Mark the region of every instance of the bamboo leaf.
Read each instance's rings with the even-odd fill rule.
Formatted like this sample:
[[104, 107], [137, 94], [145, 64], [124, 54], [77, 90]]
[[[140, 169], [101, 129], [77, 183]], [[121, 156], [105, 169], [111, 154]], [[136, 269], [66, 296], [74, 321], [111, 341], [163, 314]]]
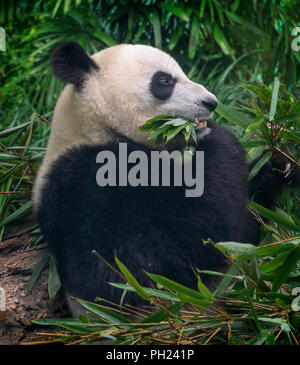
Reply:
[[245, 243], [229, 242], [220, 242], [216, 244], [217, 249], [218, 248], [223, 252], [229, 251], [230, 253], [237, 254], [252, 256], [253, 255], [256, 253], [256, 248], [254, 245]]
[[53, 300], [58, 292], [62, 285], [61, 284], [60, 278], [57, 269], [57, 263], [53, 254], [52, 253], [49, 257], [49, 263], [50, 267], [48, 279], [48, 291], [50, 300]]
[[282, 225], [287, 228], [300, 232], [300, 226], [297, 225], [290, 220], [264, 207], [259, 204], [249, 200], [248, 204], [250, 208], [255, 210], [264, 217]]
[[219, 24], [214, 24], [214, 37], [216, 41], [225, 55], [231, 55], [233, 59], [234, 57], [230, 46], [229, 43], [218, 25]]
[[249, 116], [226, 105], [219, 103], [218, 104], [216, 111], [219, 115], [226, 119], [231, 123], [239, 126], [245, 129], [250, 125], [253, 121]]
[[289, 253], [283, 264], [281, 265], [276, 273], [276, 276], [273, 282], [272, 291], [276, 292], [276, 291], [280, 289], [281, 285], [285, 282], [290, 273], [296, 268], [297, 264], [297, 263], [300, 259], [300, 245], [293, 250]]
[[137, 281], [134, 277], [122, 262], [119, 261], [117, 257], [115, 257], [115, 259], [116, 263], [121, 271], [128, 281], [128, 282], [135, 290], [138, 295], [143, 299], [150, 302], [152, 301], [151, 297], [144, 291], [142, 287]]
[[279, 89], [280, 85], [280, 81], [279, 81], [278, 77], [275, 77], [274, 82], [272, 96], [270, 108], [269, 117], [269, 121], [275, 120], [274, 119], [274, 117], [276, 112], [278, 96]]
[[[95, 303], [93, 303], [85, 301], [79, 299], [76, 301], [80, 304], [86, 309], [97, 316], [104, 319], [105, 320], [112, 324], [117, 325], [129, 323], [131, 322], [126, 318], [122, 316], [118, 313], [114, 311], [107, 308], [105, 308]], [[128, 326], [124, 326], [124, 328], [128, 328]]]
[[197, 16], [194, 16], [192, 20], [190, 35], [189, 39], [188, 50], [188, 56], [191, 60], [195, 58], [198, 43], [199, 39], [200, 25], [199, 20]]
[[169, 289], [177, 293], [177, 296], [182, 294], [186, 298], [190, 297], [195, 299], [201, 301], [206, 298], [198, 292], [194, 290], [180, 284], [164, 277], [160, 275], [153, 274], [147, 273], [147, 274], [152, 280]]
[[268, 162], [272, 155], [272, 152], [270, 151], [266, 153], [265, 153], [253, 167], [250, 172], [248, 177], [248, 181], [252, 179], [255, 175], [256, 176], [263, 166]]
[[260, 265], [260, 271], [265, 272], [270, 272], [275, 270], [281, 266], [285, 261], [288, 256], [289, 256], [290, 252], [291, 251], [289, 251], [281, 254], [280, 254], [273, 259], [266, 263]]
[[[178, 300], [177, 296], [169, 292], [163, 290], [155, 289], [150, 288], [142, 287], [145, 292], [150, 296], [158, 297], [164, 299], [174, 301], [178, 301]], [[118, 288], [125, 290], [134, 291], [135, 293], [135, 288], [128, 284], [114, 283], [108, 283], [111, 285]]]
[[49, 260], [49, 255], [44, 255], [40, 261], [33, 270], [31, 277], [26, 290], [26, 295], [28, 295], [32, 292], [31, 291], [38, 280], [43, 270], [47, 264]]
[[[140, 321], [140, 323], [159, 323], [171, 317], [171, 314], [178, 314], [182, 306], [182, 304], [175, 304], [168, 307], [167, 306], [167, 311], [162, 310], [155, 313]], [[144, 325], [143, 328], [145, 328]]]
[[159, 3], [159, 7], [167, 11], [180, 18], [184, 21], [187, 22], [189, 21], [189, 17], [185, 12], [185, 11], [180, 8], [176, 6], [171, 5], [166, 3]]

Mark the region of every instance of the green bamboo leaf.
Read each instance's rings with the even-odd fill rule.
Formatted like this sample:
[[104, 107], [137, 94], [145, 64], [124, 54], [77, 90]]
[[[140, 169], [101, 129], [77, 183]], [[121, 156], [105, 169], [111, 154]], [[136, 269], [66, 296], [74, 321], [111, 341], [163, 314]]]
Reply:
[[266, 218], [272, 221], [282, 225], [285, 227], [290, 229], [296, 231], [300, 232], [300, 226], [297, 225], [290, 220], [264, 207], [259, 204], [249, 200], [248, 204], [250, 208], [255, 210], [260, 214]]
[[280, 254], [273, 259], [266, 263], [260, 265], [260, 271], [265, 272], [270, 272], [275, 270], [281, 266], [285, 261], [288, 256], [289, 256], [290, 252], [289, 250], [288, 252], [287, 252]]
[[0, 137], [3, 138], [9, 136], [9, 135], [14, 133], [19, 130], [23, 129], [31, 123], [32, 122], [26, 122], [26, 123], [19, 125], [15, 127], [11, 128], [1, 131], [0, 132]]
[[[232, 279], [242, 280], [245, 279], [241, 276], [229, 274], [208, 270], [198, 270], [199, 273], [211, 275], [221, 276], [225, 278]], [[235, 269], [234, 272], [237, 272], [237, 269]]]
[[184, 303], [193, 305], [205, 308], [208, 308], [212, 303], [212, 301], [211, 300], [203, 299], [199, 299], [182, 293], [178, 293], [178, 298]]
[[219, 19], [219, 21], [222, 27], [224, 27], [224, 10], [222, 6], [219, 1], [215, 0], [213, 0], [215, 8], [216, 8]]
[[[223, 85], [225, 82], [227, 77], [232, 71], [240, 61], [241, 61], [245, 58], [247, 58], [250, 54], [262, 51], [262, 49], [256, 49], [254, 50], [253, 50], [244, 54], [237, 59], [228, 66], [222, 74], [218, 81], [218, 85]], [[242, 82], [241, 84], [243, 85]]]
[[56, 4], [53, 10], [52, 15], [53, 19], [55, 17], [60, 6], [62, 2], [62, 0], [58, 0], [56, 3]]
[[249, 116], [226, 105], [218, 103], [218, 105], [216, 111], [218, 114], [227, 120], [231, 123], [239, 126], [245, 129], [250, 125], [253, 121]]
[[278, 324], [282, 325], [287, 324], [287, 321], [285, 319], [281, 318], [276, 318], [262, 317], [258, 317], [258, 320], [269, 323]]
[[188, 56], [191, 61], [195, 57], [199, 39], [200, 31], [200, 24], [199, 20], [197, 16], [194, 16], [192, 20], [191, 28], [190, 33], [188, 48]]
[[182, 131], [183, 134], [186, 142], [187, 144], [191, 136], [194, 129], [194, 126], [192, 125], [188, 125], [190, 126], [187, 126], [185, 130]]
[[177, 119], [173, 119], [163, 124], [166, 125], [170, 125], [175, 127], [180, 126], [184, 125], [182, 124], [193, 123], [191, 122], [186, 122], [188, 121], [181, 118], [175, 118]]
[[256, 253], [256, 246], [247, 243], [227, 242], [220, 242], [216, 244], [217, 249], [218, 248], [223, 252], [229, 251], [230, 253], [237, 254], [252, 256]]
[[274, 118], [274, 122], [279, 124], [284, 123], [292, 123], [297, 122], [297, 125], [300, 125], [300, 113], [294, 113], [296, 114], [291, 114], [280, 117]]
[[144, 291], [142, 287], [137, 281], [134, 277], [122, 262], [119, 261], [117, 257], [115, 257], [115, 259], [116, 263], [121, 271], [128, 281], [128, 282], [135, 290], [138, 295], [143, 299], [150, 302], [152, 301], [151, 297]]
[[66, 13], [70, 10], [71, 0], [64, 0], [64, 6], [63, 10], [64, 14], [68, 14]]
[[155, 130], [148, 138], [148, 139], [152, 139], [159, 136], [160, 135], [161, 135], [165, 132], [170, 128], [168, 125], [162, 125], [162, 126]]
[[256, 95], [259, 96], [260, 99], [265, 102], [270, 102], [271, 96], [271, 90], [267, 86], [263, 84], [259, 84], [259, 86], [256, 85], [243, 83], [241, 82], [240, 84], [245, 88]]
[[0, 153], [0, 162], [1, 160], [4, 161], [16, 161], [21, 160], [20, 156], [13, 154]]
[[207, 1], [208, 0], [203, 0], [201, 1], [200, 10], [200, 18], [203, 18], [205, 8]]
[[149, 13], [147, 11], [146, 15], [147, 15], [149, 20], [153, 27], [154, 37], [154, 41], [155, 47], [160, 48], [161, 50], [162, 45], [161, 30], [161, 26], [158, 12], [156, 11], [158, 10], [153, 10], [153, 11]]
[[1, 221], [3, 222], [0, 222], [0, 228], [4, 226], [9, 223], [13, 222], [14, 220], [18, 219], [28, 213], [31, 212], [32, 208], [32, 202], [30, 201], [28, 201], [8, 216]]
[[[159, 323], [171, 317], [171, 313], [174, 314], [178, 314], [182, 306], [182, 304], [175, 304], [168, 307], [167, 306], [167, 311], [161, 310], [151, 315], [139, 322], [140, 323]], [[145, 326], [142, 327], [145, 328]]]
[[273, 282], [272, 291], [276, 292], [276, 291], [280, 289], [281, 285], [285, 283], [286, 280], [289, 275], [297, 266], [297, 262], [299, 262], [300, 258], [300, 245], [293, 250], [291, 251], [287, 257], [284, 262], [279, 268], [276, 274], [275, 278]]
[[173, 128], [168, 131], [167, 136], [167, 141], [171, 140], [172, 139], [182, 130], [191, 123], [189, 122], [184, 123], [186, 124], [176, 127], [178, 128]]
[[269, 121], [272, 121], [274, 118], [276, 111], [277, 105], [278, 95], [280, 84], [279, 78], [277, 77], [275, 77], [273, 87], [271, 103], [270, 107], [269, 116]]
[[268, 143], [269, 146], [273, 146], [273, 142], [271, 137], [270, 134], [271, 133], [269, 129], [266, 124], [267, 123], [261, 123], [260, 125], [260, 129], [264, 137]]
[[219, 24], [214, 24], [214, 37], [216, 41], [225, 55], [231, 55], [233, 59], [234, 57], [231, 47], [230, 47], [229, 43], [223, 33], [221, 29], [218, 25]]
[[203, 297], [211, 301], [214, 301], [215, 299], [214, 295], [210, 292], [210, 291], [203, 283], [200, 278], [199, 276], [198, 279], [198, 284], [197, 282], [199, 292], [200, 292]]
[[127, 33], [124, 39], [124, 43], [126, 44], [127, 43], [132, 39], [132, 35], [135, 27], [135, 25], [138, 19], [137, 15], [134, 10], [133, 6], [130, 4], [129, 3], [129, 8], [128, 15], [127, 19], [128, 19], [127, 23], [128, 23], [127, 29]]
[[[7, 192], [9, 191], [11, 187], [12, 181], [13, 180], [11, 176], [9, 175], [5, 181], [2, 181], [1, 188], [1, 192]], [[0, 194], [0, 217], [4, 209], [6, 201], [7, 203], [8, 196], [7, 194]]]
[[214, 23], [214, 19], [215, 21], [214, 16], [214, 9], [213, 5], [212, 0], [208, 0], [209, 10], [210, 8], [211, 21], [213, 25]]
[[172, 115], [166, 114], [162, 115], [159, 115], [154, 117], [149, 120], [146, 121], [143, 125], [138, 128], [139, 131], [146, 132], [148, 131], [157, 129], [160, 126], [166, 122], [164, 121], [170, 121], [168, 120], [172, 119]]
[[[41, 319], [35, 319], [30, 322], [41, 325], [50, 326], [70, 325], [71, 326], [75, 325], [76, 326], [80, 326], [84, 327], [86, 325], [80, 321], [80, 320], [72, 318], [43, 318]], [[93, 327], [94, 326], [101, 326], [101, 324], [106, 323], [108, 323], [106, 321], [96, 320], [89, 320], [89, 326]]]
[[60, 279], [57, 269], [57, 263], [55, 258], [53, 254], [52, 253], [49, 257], [49, 263], [50, 267], [48, 279], [48, 291], [50, 300], [53, 300], [58, 292], [62, 285]]
[[258, 247], [256, 253], [257, 257], [261, 258], [270, 256], [274, 256], [285, 252], [289, 252], [293, 249], [295, 248], [295, 244], [291, 243], [284, 243], [280, 244], [276, 244], [271, 246], [264, 246]]
[[264, 344], [269, 335], [269, 333], [267, 332], [262, 332], [260, 333], [251, 339], [248, 343], [248, 345], [260, 345]]
[[189, 21], [189, 17], [185, 12], [185, 11], [180, 8], [176, 6], [171, 5], [166, 3], [159, 3], [158, 6], [163, 9], [182, 19], [183, 21], [187, 22]]
[[45, 255], [45, 257], [44, 255], [38, 264], [37, 264], [33, 270], [31, 277], [26, 290], [26, 295], [28, 295], [30, 294], [32, 289], [38, 280], [43, 270], [47, 264], [49, 260], [49, 255]]
[[[112, 324], [117, 325], [124, 324], [132, 322], [115, 311], [103, 307], [98, 304], [85, 301], [78, 299], [77, 302], [83, 306], [86, 309], [97, 316], [104, 319], [105, 320]], [[124, 326], [124, 328], [129, 328], [128, 326]]]
[[249, 22], [244, 18], [242, 18], [233, 13], [226, 10], [225, 9], [225, 13], [228, 18], [241, 25], [254, 33], [255, 33], [258, 35], [263, 39], [267, 39], [268, 35], [259, 28], [254, 25], [253, 23]]
[[137, 43], [144, 32], [146, 28], [147, 24], [147, 19], [145, 18], [146, 19], [142, 19], [138, 29], [133, 39], [133, 42], [134, 44]]
[[267, 146], [267, 144], [265, 140], [249, 140], [251, 141], [246, 141], [244, 142], [240, 141], [243, 147], [246, 148], [251, 148], [259, 146]]
[[178, 43], [184, 32], [184, 25], [182, 24], [180, 24], [177, 31], [173, 33], [168, 45], [169, 52], [170, 51], [171, 51], [175, 48]]
[[[178, 301], [178, 300], [177, 296], [173, 294], [163, 290], [158, 289], [154, 289], [150, 288], [142, 287], [145, 292], [150, 296], [158, 297], [164, 299], [174, 301]], [[128, 284], [114, 283], [108, 283], [113, 286], [124, 290], [135, 291], [134, 287]]]
[[89, 324], [89, 319], [87, 315], [82, 314], [78, 316], [77, 319], [84, 324], [87, 325]]
[[286, 131], [282, 134], [282, 138], [285, 138], [287, 140], [293, 141], [299, 144], [300, 146], [300, 136], [298, 136], [295, 132], [288, 130], [284, 130]]
[[200, 293], [194, 290], [180, 284], [164, 277], [163, 276], [154, 274], [146, 273], [152, 280], [169, 289], [177, 293], [177, 296], [181, 294], [187, 297], [191, 297], [193, 298], [201, 301], [201, 300], [205, 299]]
[[61, 318], [57, 318], [55, 319], [40, 319], [32, 320], [31, 322], [39, 325], [54, 326], [58, 326], [76, 333], [88, 334], [96, 332], [100, 331], [99, 330], [99, 328], [89, 328], [92, 327], [98, 327], [105, 323], [104, 321], [89, 321], [89, 327], [85, 324], [76, 319]]
[[116, 42], [106, 34], [98, 28], [93, 32], [93, 36], [102, 42], [106, 45], [110, 47], [115, 45], [118, 43]]
[[258, 161], [253, 167], [250, 172], [248, 177], [248, 181], [252, 179], [255, 175], [256, 176], [263, 166], [268, 162], [272, 155], [272, 152], [270, 151], [266, 153], [265, 153]]

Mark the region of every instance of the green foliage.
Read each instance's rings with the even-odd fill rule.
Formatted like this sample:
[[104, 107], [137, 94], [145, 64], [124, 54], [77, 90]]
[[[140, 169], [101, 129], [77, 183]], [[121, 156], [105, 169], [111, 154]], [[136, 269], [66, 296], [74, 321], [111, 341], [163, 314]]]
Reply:
[[[7, 52], [0, 52], [0, 82], [3, 86], [0, 98], [11, 107], [24, 105], [24, 98], [29, 100], [35, 111], [43, 113], [52, 109], [61, 89], [61, 83], [54, 79], [48, 63], [50, 53], [57, 44], [67, 40], [77, 40], [90, 54], [120, 42], [150, 44], [171, 53], [183, 67], [185, 72], [193, 75], [194, 81], [201, 81], [224, 102], [235, 100], [228, 92], [227, 84], [236, 85], [239, 80], [250, 80], [258, 76], [269, 84], [277, 74], [289, 85], [298, 82], [299, 68], [299, 54], [290, 47], [294, 38], [291, 30], [298, 25], [299, 7], [295, 2], [274, 0], [261, 2], [252, 1], [198, 0], [179, 1], [175, 0], [123, 0], [96, 1], [85, 0], [77, 1], [62, 0], [58, 1], [49, 0], [45, 1], [0, 2], [0, 25], [6, 29], [7, 39]], [[236, 96], [236, 90], [231, 90]]]
[[195, 128], [198, 122], [193, 120], [193, 122], [185, 120], [181, 118], [174, 118], [170, 115], [159, 115], [149, 120], [143, 125], [139, 129], [140, 132], [152, 132], [147, 139], [155, 139], [154, 144], [156, 145], [161, 144], [165, 144], [173, 140], [179, 133], [183, 136], [187, 145], [191, 137], [195, 145], [197, 142]]
[[[233, 263], [230, 272], [234, 268], [239, 275], [222, 274], [230, 277], [225, 286], [221, 281], [214, 294], [198, 279], [198, 290], [193, 290], [160, 275], [147, 274], [160, 289], [142, 288], [125, 266], [116, 257], [116, 262], [129, 284], [111, 284], [122, 289], [134, 291], [139, 295], [153, 304], [151, 312], [124, 306], [122, 315], [118, 313], [117, 304], [108, 308], [104, 305], [77, 300], [87, 311], [89, 317], [80, 315], [77, 320], [61, 319], [39, 319], [32, 322], [42, 325], [56, 325], [68, 330], [58, 335], [53, 333], [54, 341], [72, 344], [91, 343], [109, 338], [113, 344], [238, 344], [260, 345], [297, 344], [300, 338], [299, 329], [300, 313], [293, 309], [295, 299], [292, 295], [293, 283], [299, 281], [299, 270], [295, 270], [295, 263], [300, 257], [300, 239], [297, 243], [279, 242], [260, 247], [232, 242], [224, 242], [214, 245]], [[271, 266], [274, 261], [278, 263], [273, 266], [271, 275], [265, 275], [267, 263]], [[277, 293], [282, 284], [285, 288], [283, 293]], [[277, 255], [270, 260], [270, 250]], [[200, 274], [210, 272], [198, 270]], [[294, 265], [290, 263], [291, 257]]]

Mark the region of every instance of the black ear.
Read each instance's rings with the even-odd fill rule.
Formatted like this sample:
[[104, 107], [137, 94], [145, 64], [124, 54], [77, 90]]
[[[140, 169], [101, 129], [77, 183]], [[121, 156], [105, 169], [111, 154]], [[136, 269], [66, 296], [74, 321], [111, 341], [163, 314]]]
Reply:
[[51, 56], [51, 61], [54, 73], [58, 78], [67, 83], [73, 84], [79, 89], [88, 73], [93, 69], [99, 69], [98, 65], [87, 55], [82, 47], [78, 43], [70, 41], [62, 44], [55, 48]]

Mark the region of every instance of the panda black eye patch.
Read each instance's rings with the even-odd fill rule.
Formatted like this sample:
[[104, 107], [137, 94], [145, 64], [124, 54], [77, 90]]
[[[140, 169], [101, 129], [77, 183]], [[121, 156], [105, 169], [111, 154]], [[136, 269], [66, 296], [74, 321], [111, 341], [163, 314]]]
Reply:
[[157, 71], [152, 77], [150, 85], [150, 90], [153, 96], [161, 100], [166, 100], [171, 97], [176, 81], [177, 80], [171, 77], [173, 76], [169, 74], [161, 71]]

